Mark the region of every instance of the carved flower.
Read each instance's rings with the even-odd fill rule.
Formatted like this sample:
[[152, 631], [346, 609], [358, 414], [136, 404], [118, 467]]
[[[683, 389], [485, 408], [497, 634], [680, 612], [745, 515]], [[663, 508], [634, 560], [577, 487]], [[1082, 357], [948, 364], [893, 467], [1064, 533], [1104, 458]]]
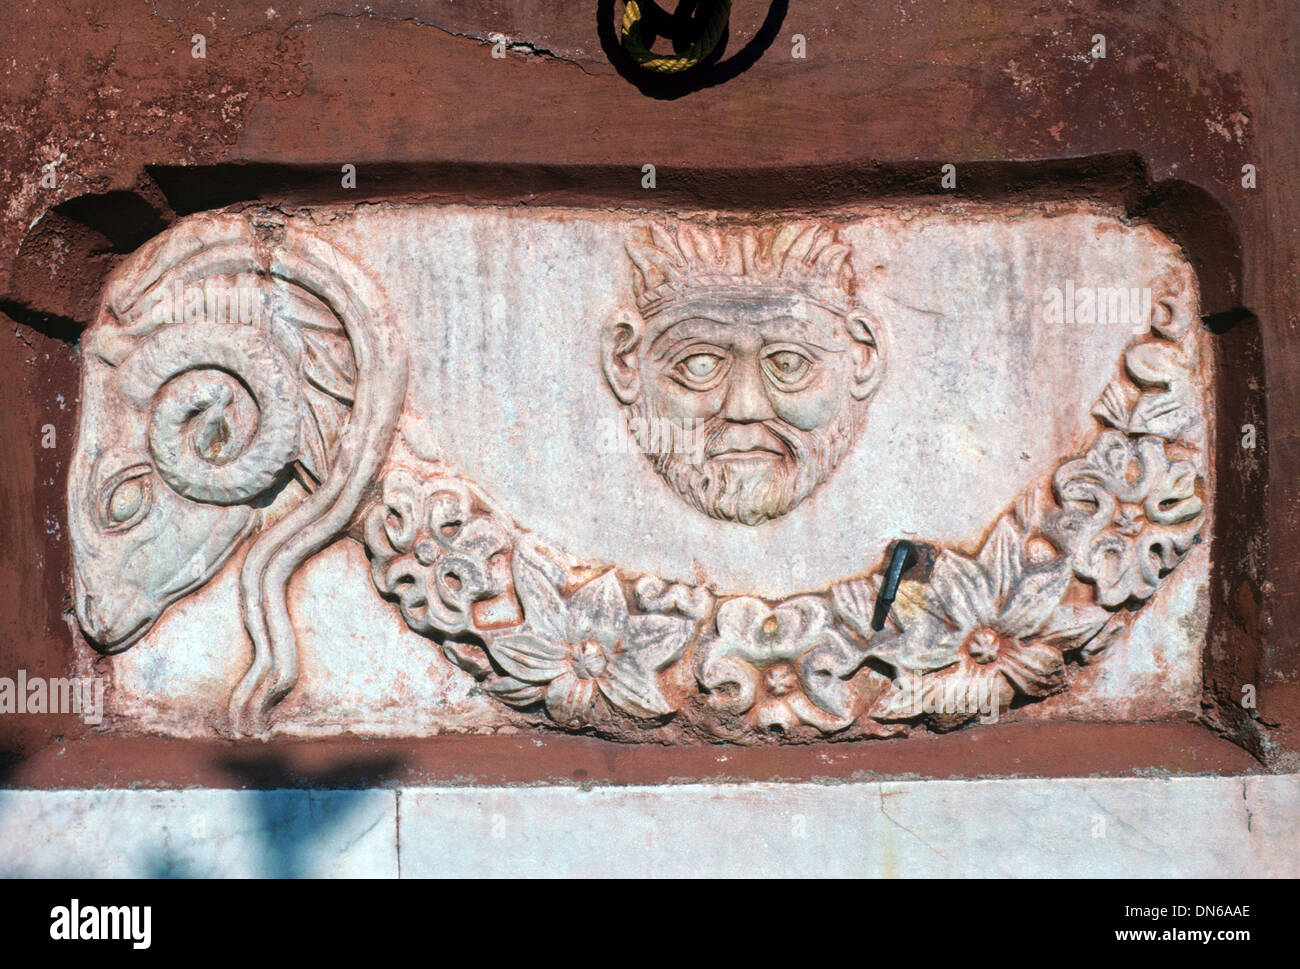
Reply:
[[773, 607], [758, 599], [746, 597], [730, 599], [719, 607], [715, 622], [716, 633], [702, 647], [696, 675], [714, 707], [735, 714], [749, 714], [746, 719], [764, 731], [789, 731], [802, 722], [828, 734], [849, 727], [856, 717], [857, 696], [850, 679], [865, 659], [833, 628], [830, 608], [822, 598], [804, 595]]
[[382, 497], [364, 517], [364, 540], [372, 557], [371, 572], [375, 586], [385, 595], [396, 599], [406, 623], [417, 633], [461, 634], [474, 625], [473, 604], [501, 596], [509, 588], [511, 535], [502, 524], [474, 510], [474, 500], [466, 484], [450, 478], [425, 478], [399, 467], [384, 478]]
[[1115, 430], [1103, 433], [1085, 458], [1064, 464], [1055, 475], [1055, 490], [1062, 509], [1047, 526], [1054, 541], [1069, 551], [1074, 574], [1096, 584], [1099, 603], [1114, 608], [1130, 599], [1145, 600], [1154, 593], [1161, 578], [1175, 567], [1196, 540], [1204, 505], [1195, 492], [1197, 473], [1190, 461], [1171, 461], [1160, 438], [1146, 437], [1134, 441]]
[[606, 718], [607, 705], [636, 717], [651, 718], [670, 715], [676, 709], [662, 694], [656, 675], [680, 657], [694, 624], [687, 620], [668, 616], [629, 614], [624, 594], [612, 569], [584, 585], [566, 601], [543, 574], [522, 559], [516, 580], [524, 605], [526, 625], [522, 631], [490, 638], [487, 648], [492, 658], [508, 675], [489, 682], [484, 687], [506, 703], [523, 707], [544, 699], [547, 712], [558, 724], [594, 723]]
[[[1023, 535], [1004, 515], [975, 559], [947, 550], [939, 555], [928, 582], [901, 582], [892, 613], [902, 632], [875, 645], [868, 652], [899, 670], [898, 688], [873, 715], [880, 719], [904, 719], [924, 713], [941, 714], [940, 722], [956, 723], [1007, 705], [1016, 693], [1031, 697], [1046, 696], [1066, 688], [1063, 652], [1082, 646], [1101, 629], [1109, 616], [1103, 609], [1060, 604], [1070, 582], [1070, 565], [1064, 556], [1034, 565], [1025, 561]], [[930, 674], [917, 684], [916, 674]]]

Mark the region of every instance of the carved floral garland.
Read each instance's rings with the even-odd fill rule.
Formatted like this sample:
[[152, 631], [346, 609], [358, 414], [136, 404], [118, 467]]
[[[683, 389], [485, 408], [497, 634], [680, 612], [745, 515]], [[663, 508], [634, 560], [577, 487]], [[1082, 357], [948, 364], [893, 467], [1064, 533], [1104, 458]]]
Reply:
[[509, 707], [536, 713], [557, 726], [628, 738], [688, 734], [735, 741], [892, 735], [917, 722], [941, 731], [1067, 690], [1069, 663], [1090, 663], [1125, 637], [1132, 615], [1201, 537], [1204, 486], [1191, 377], [1196, 361], [1193, 283], [1180, 274], [1160, 281], [1149, 332], [1125, 353], [1123, 373], [1108, 386], [1093, 411], [1102, 428], [1085, 454], [1058, 467], [1048, 496], [1033, 488], [993, 528], [975, 555], [938, 549], [926, 580], [904, 580], [883, 630], [870, 624], [881, 581], [880, 570], [834, 585], [829, 591], [770, 602], [745, 595], [718, 599], [707, 589], [585, 565], [539, 541], [500, 513], [475, 485], [449, 475], [405, 466], [389, 469], [380, 495], [358, 513], [376, 588], [397, 605], [410, 628], [441, 643], [446, 658], [478, 680], [483, 691]]

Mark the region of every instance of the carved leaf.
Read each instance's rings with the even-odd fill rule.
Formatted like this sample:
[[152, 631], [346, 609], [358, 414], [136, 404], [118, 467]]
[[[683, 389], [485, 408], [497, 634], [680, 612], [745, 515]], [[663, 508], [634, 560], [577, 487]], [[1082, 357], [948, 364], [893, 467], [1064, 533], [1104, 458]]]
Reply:
[[492, 667], [484, 650], [476, 645], [460, 642], [449, 638], [443, 643], [442, 650], [447, 659], [459, 668], [479, 679], [489, 676], [492, 672]]
[[543, 686], [519, 681], [510, 677], [500, 677], [484, 683], [483, 688], [497, 699], [513, 707], [526, 707], [541, 701], [545, 691]]
[[319, 483], [327, 473], [354, 401], [356, 373], [351, 344], [340, 321], [316, 298], [296, 287], [278, 280], [270, 293], [271, 330], [298, 369], [306, 409], [301, 427], [301, 460], [308, 473]]
[[1190, 375], [1185, 361], [1177, 348], [1168, 344], [1152, 342], [1133, 347], [1126, 356], [1126, 367], [1136, 383], [1146, 390], [1134, 406], [1127, 431], [1134, 434], [1151, 434], [1169, 440], [1176, 440], [1197, 419], [1192, 404]]
[[865, 640], [873, 640], [878, 634], [871, 626], [874, 615], [875, 602], [878, 596], [880, 581], [878, 573], [870, 576], [853, 579], [831, 586], [831, 599], [836, 615]]
[[489, 642], [488, 648], [491, 655], [510, 676], [522, 681], [539, 684], [548, 683], [567, 670], [569, 651], [563, 644], [548, 641], [528, 633], [517, 633], [495, 638]]
[[907, 580], [899, 584], [897, 596], [891, 614], [895, 615], [902, 628], [901, 634], [880, 640], [869, 649], [868, 654], [878, 658], [898, 670], [921, 672], [945, 667], [957, 661], [964, 631], [952, 629], [948, 624], [941, 605], [924, 583]]
[[1117, 379], [1108, 384], [1092, 411], [1092, 415], [1104, 423], [1119, 430], [1125, 431], [1129, 429], [1132, 410], [1133, 389], [1127, 382]]
[[1005, 650], [996, 664], [1001, 672], [1021, 695], [1037, 698], [1047, 696], [1066, 689], [1064, 661], [1060, 651], [1042, 643], [1031, 643], [1019, 647]]
[[554, 642], [563, 641], [567, 635], [567, 620], [565, 604], [547, 572], [544, 561], [531, 549], [521, 548], [513, 559], [513, 569], [516, 594], [523, 608], [525, 621], [541, 636]]
[[997, 618], [995, 625], [1006, 634], [1018, 638], [1026, 637], [1038, 631], [1056, 609], [1069, 586], [1071, 571], [1068, 559], [1062, 557], [1036, 569], [1026, 572], [1006, 602]]
[[944, 550], [936, 561], [929, 584], [951, 624], [960, 629], [971, 630], [996, 611], [989, 577], [977, 562], [950, 550]]
[[1086, 644], [1099, 633], [1111, 616], [1107, 610], [1097, 606], [1060, 606], [1037, 635], [1038, 640], [1066, 652]]
[[599, 689], [615, 707], [631, 714], [644, 717], [668, 716], [675, 708], [664, 698], [652, 670], [641, 665], [634, 654], [625, 653], [612, 659], [605, 677], [599, 680]]
[[868, 650], [868, 655], [879, 659], [897, 670], [922, 672], [942, 668], [958, 660], [961, 641], [960, 636], [954, 636], [941, 624], [932, 621], [929, 625], [912, 627], [906, 632], [882, 641]]
[[1023, 538], [1015, 529], [1009, 517], [1004, 515], [1000, 519], [980, 552], [979, 561], [989, 577], [994, 599], [999, 602], [1005, 601], [1020, 579], [1022, 558]]
[[606, 637], [613, 638], [621, 636], [626, 628], [628, 619], [628, 608], [622, 589], [612, 569], [582, 586], [574, 593], [567, 607], [568, 621], [564, 636], [573, 642]]
[[548, 714], [559, 724], [575, 724], [599, 719], [595, 715], [599, 712], [596, 704], [597, 696], [596, 681], [591, 679], [581, 679], [571, 673], [566, 673], [555, 680], [547, 689], [545, 701]]
[[663, 669], [681, 657], [690, 636], [691, 625], [688, 621], [666, 616], [646, 616], [638, 615], [629, 617], [627, 621], [628, 641], [639, 662], [647, 668], [658, 671]]

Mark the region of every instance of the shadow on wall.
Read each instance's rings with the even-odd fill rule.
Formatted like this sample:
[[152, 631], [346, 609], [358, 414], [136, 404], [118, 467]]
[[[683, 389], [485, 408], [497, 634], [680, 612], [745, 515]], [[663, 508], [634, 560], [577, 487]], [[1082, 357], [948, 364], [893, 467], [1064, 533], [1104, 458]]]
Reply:
[[[224, 758], [220, 765], [239, 780], [238, 810], [215, 819], [198, 812], [166, 810], [152, 817], [146, 842], [128, 837], [113, 847], [118, 867], [125, 861], [128, 870], [115, 872], [130, 877], [165, 878], [254, 876], [270, 878], [320, 877], [321, 845], [355, 844], [379, 822], [360, 830], [366, 810], [372, 811], [377, 788], [397, 775], [403, 761], [392, 756], [351, 760], [316, 772], [296, 767], [279, 755]], [[102, 877], [108, 859], [92, 850], [81, 854], [64, 851], [66, 844], [48, 845], [49, 859], [35, 866], [14, 865], [4, 843], [0, 841], [0, 877]], [[41, 808], [44, 826], [69, 829], [81, 822], [97, 827], [140, 816], [92, 797], [86, 805], [65, 801]], [[5, 841], [24, 836], [23, 825], [27, 823], [26, 805], [17, 802], [21, 793], [0, 789], [0, 835]], [[0, 768], [12, 769], [19, 759], [0, 756]], [[86, 844], [101, 843], [101, 831], [91, 830]], [[227, 854], [240, 869], [231, 871], [223, 861]], [[43, 816], [52, 810], [58, 817]]]
[[[718, 45], [699, 65], [676, 74], [663, 74], [641, 68], [625, 51], [620, 40], [621, 16], [616, 13], [614, 0], [601, 0], [598, 4], [598, 32], [602, 48], [616, 70], [646, 96], [663, 100], [672, 100], [705, 88], [727, 82], [750, 68], [772, 44], [785, 18], [789, 0], [773, 0], [762, 24], [752, 39], [736, 53], [725, 60], [721, 59], [730, 41], [730, 30], [725, 31]], [[701, 4], [695, 0], [683, 0], [672, 14], [649, 0], [641, 2], [643, 36], [648, 47], [661, 38], [671, 39], [674, 52], [681, 53], [689, 47], [699, 33], [697, 14]]]
[[[390, 756], [346, 762], [322, 771], [303, 771], [279, 755], [259, 756], [231, 756], [221, 760], [222, 766], [242, 781], [244, 787], [264, 788], [269, 784], [291, 784], [298, 789], [260, 790], [250, 792], [250, 819], [264, 848], [258, 877], [294, 878], [312, 875], [311, 861], [322, 840], [345, 823], [365, 801], [361, 797], [336, 797], [338, 790], [375, 787], [396, 775], [402, 760]], [[222, 877], [225, 873], [197, 869], [185, 860], [168, 853], [166, 841], [161, 851], [153, 854], [142, 866], [147, 877], [160, 878], [185, 877]]]
[[[248, 792], [248, 819], [262, 848], [255, 877], [272, 878], [297, 878], [318, 875], [312, 864], [320, 845], [366, 802], [360, 797], [339, 797], [335, 791], [276, 790]], [[207, 867], [172, 852], [170, 839], [165, 837], [157, 848], [141, 860], [139, 876], [150, 878], [200, 878], [229, 877], [232, 873]]]
[[24, 757], [20, 748], [5, 745], [0, 747], [0, 797], [3, 797], [3, 789], [7, 787], [10, 776], [16, 772]]

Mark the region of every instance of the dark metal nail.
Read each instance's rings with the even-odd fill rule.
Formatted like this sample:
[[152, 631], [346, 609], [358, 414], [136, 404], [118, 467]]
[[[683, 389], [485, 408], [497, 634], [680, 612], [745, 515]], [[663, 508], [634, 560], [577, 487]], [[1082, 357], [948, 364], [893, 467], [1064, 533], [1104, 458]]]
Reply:
[[894, 601], [903, 572], [917, 561], [916, 553], [912, 544], [904, 539], [895, 544], [880, 592], [877, 598], [873, 612], [872, 628], [875, 632], [883, 629], [885, 620]]

